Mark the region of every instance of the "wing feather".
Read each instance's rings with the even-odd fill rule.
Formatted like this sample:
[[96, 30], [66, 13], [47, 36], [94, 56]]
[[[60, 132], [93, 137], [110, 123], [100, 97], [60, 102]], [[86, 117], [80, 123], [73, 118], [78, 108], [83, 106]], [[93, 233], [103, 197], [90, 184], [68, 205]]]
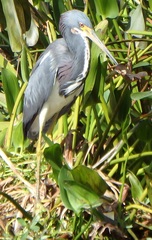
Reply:
[[57, 71], [59, 67], [61, 64], [62, 56], [64, 56], [64, 62], [69, 62], [71, 57], [68, 53], [68, 50], [65, 42], [64, 39], [59, 39], [54, 42], [48, 46], [48, 47], [40, 57], [32, 71], [27, 88], [26, 88], [24, 96], [23, 113], [23, 118], [24, 132], [27, 137], [27, 133], [30, 128], [31, 125], [38, 114], [41, 110], [43, 105], [47, 100], [50, 95], [53, 88], [54, 82], [56, 81], [56, 77]]

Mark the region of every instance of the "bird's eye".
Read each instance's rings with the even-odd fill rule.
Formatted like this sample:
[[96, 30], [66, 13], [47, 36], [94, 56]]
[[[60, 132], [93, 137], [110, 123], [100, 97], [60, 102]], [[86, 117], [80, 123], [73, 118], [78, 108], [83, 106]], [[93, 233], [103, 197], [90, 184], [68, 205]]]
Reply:
[[84, 28], [84, 24], [80, 22], [79, 24], [80, 28]]

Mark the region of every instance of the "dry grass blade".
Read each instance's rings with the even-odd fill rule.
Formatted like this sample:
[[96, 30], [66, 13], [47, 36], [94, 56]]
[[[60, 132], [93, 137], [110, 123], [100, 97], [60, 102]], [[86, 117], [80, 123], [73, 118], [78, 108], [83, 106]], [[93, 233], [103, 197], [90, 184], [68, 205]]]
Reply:
[[19, 171], [18, 172], [16, 167], [6, 155], [2, 149], [0, 147], [0, 155], [1, 157], [10, 168], [16, 177], [23, 183], [24, 183], [24, 184], [31, 193], [32, 195], [35, 194], [35, 189], [29, 182], [25, 180]]

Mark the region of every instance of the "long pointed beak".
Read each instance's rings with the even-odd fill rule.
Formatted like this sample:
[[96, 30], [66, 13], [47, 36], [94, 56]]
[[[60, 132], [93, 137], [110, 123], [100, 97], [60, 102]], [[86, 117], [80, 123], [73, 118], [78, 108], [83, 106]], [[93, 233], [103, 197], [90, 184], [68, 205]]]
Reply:
[[105, 43], [102, 43], [95, 33], [93, 29], [88, 28], [86, 29], [85, 30], [86, 36], [92, 40], [104, 53], [105, 51], [105, 53], [109, 58], [113, 64], [118, 65], [118, 63], [114, 57], [112, 55], [104, 44]]

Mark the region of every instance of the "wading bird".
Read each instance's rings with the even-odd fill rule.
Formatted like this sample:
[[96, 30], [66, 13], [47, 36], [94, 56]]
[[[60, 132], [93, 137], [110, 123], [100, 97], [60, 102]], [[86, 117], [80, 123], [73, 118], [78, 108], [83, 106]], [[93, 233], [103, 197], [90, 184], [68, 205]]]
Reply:
[[76, 10], [71, 10], [62, 14], [59, 23], [59, 29], [63, 38], [57, 40], [50, 44], [40, 57], [37, 62], [31, 74], [28, 85], [25, 91], [23, 109], [23, 118], [24, 136], [35, 140], [38, 136], [37, 155], [37, 173], [36, 177], [37, 181], [36, 190], [36, 199], [38, 203], [39, 201], [40, 163], [41, 159], [41, 146], [42, 132], [46, 133], [52, 122], [53, 122], [66, 112], [83, 90], [84, 84], [84, 80], [87, 74], [89, 66], [90, 54], [89, 42], [87, 38], [91, 39], [95, 43], [103, 50], [116, 66], [117, 62], [102, 42], [98, 38], [93, 30], [92, 25], [88, 17], [83, 12]]
[[82, 12], [78, 10], [71, 10], [61, 14], [59, 25], [59, 29], [63, 38], [57, 40], [50, 44], [40, 57], [37, 62], [31, 74], [28, 85], [25, 91], [23, 110], [23, 117], [24, 135], [31, 139], [36, 139], [39, 135], [39, 140], [40, 140], [42, 132], [46, 132], [53, 121], [54, 117], [56, 119], [65, 113], [66, 113], [77, 97], [82, 92], [84, 84], [84, 80], [87, 74], [89, 66], [90, 54], [89, 42], [87, 38], [91, 39], [93, 42], [101, 48], [116, 66], [118, 63], [105, 46], [96, 35], [92, 27], [92, 25], [88, 17]]

